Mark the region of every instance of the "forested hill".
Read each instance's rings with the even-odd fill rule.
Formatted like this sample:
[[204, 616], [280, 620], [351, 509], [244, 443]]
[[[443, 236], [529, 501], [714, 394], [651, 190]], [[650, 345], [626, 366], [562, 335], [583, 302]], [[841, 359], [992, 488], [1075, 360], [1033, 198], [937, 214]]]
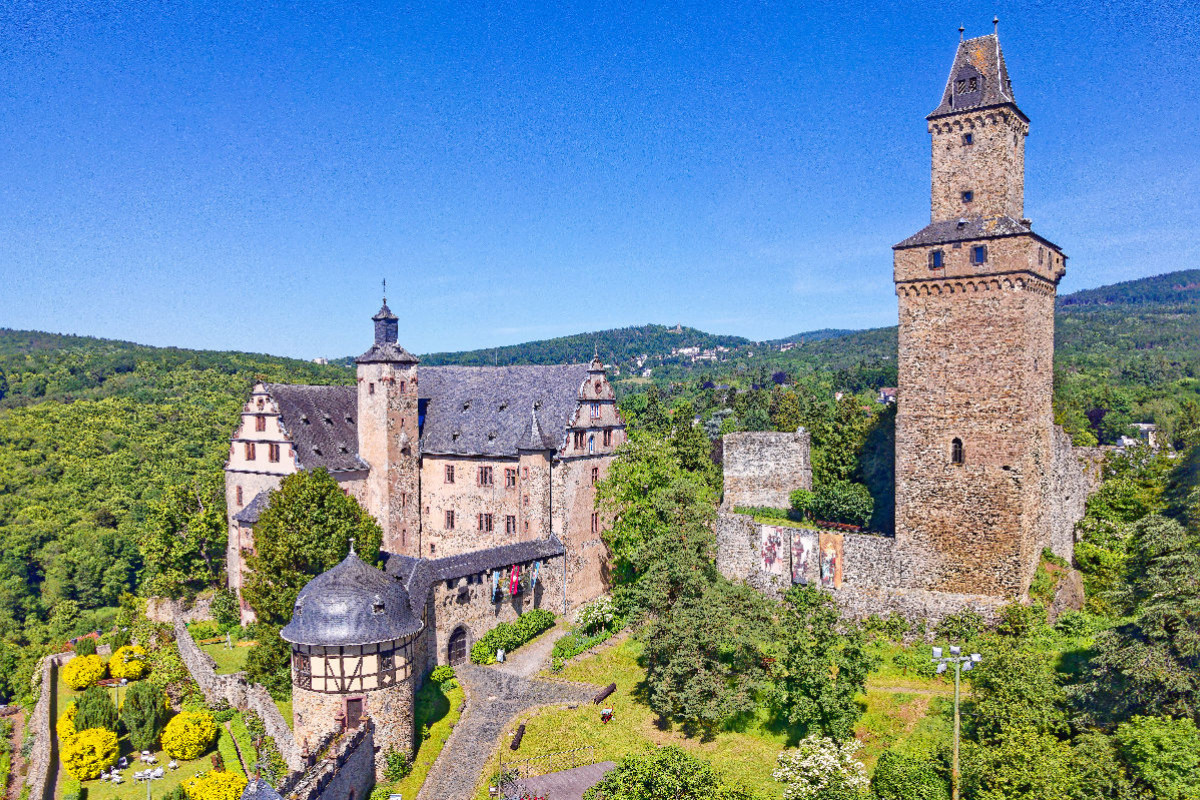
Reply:
[[714, 349], [719, 347], [734, 348], [750, 344], [750, 340], [742, 337], [710, 334], [697, 329], [681, 326], [646, 325], [586, 333], [482, 350], [427, 354], [421, 356], [421, 363], [435, 365], [554, 364], [587, 362], [598, 352], [608, 361], [622, 364], [634, 361], [644, 355], [663, 356], [684, 348]]
[[153, 347], [122, 341], [30, 331], [0, 329], [0, 408], [20, 406], [49, 400], [64, 401], [110, 397], [127, 397], [145, 402], [184, 397], [197, 383], [209, 386], [238, 386], [240, 392], [256, 379], [310, 383], [347, 383], [354, 377], [345, 368], [259, 354]]
[[1059, 309], [1081, 310], [1085, 306], [1180, 306], [1195, 309], [1200, 303], [1200, 270], [1185, 270], [1151, 277], [1122, 282], [1093, 289], [1083, 290], [1058, 298]]

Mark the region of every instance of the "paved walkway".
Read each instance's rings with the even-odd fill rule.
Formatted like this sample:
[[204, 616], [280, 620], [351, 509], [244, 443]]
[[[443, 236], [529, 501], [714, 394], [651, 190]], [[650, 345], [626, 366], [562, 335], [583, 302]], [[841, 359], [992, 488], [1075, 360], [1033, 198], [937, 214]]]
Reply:
[[456, 668], [457, 677], [467, 691], [467, 707], [426, 779], [416, 800], [469, 800], [481, 775], [495, 768], [496, 742], [519, 714], [540, 706], [588, 703], [601, 688], [588, 684], [530, 678], [546, 665], [554, 642], [561, 633], [556, 629], [518, 651], [506, 664], [484, 667], [468, 664]]

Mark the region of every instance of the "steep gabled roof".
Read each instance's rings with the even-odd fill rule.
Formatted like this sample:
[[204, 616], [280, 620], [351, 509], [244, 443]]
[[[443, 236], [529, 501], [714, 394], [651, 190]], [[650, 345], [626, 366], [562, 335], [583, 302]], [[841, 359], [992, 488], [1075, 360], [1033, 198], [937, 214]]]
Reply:
[[[929, 115], [928, 119], [969, 109], [1009, 104], [1019, 113], [997, 34], [990, 34], [960, 42], [939, 106]], [[972, 86], [972, 78], [977, 82]]]
[[277, 405], [281, 415], [281, 424], [295, 447], [299, 468], [314, 469], [322, 467], [332, 472], [365, 470], [368, 466], [358, 457], [357, 422], [357, 395], [355, 387], [282, 384], [266, 384], [265, 387]]
[[425, 402], [421, 444], [423, 454], [480, 455], [512, 456], [516, 453], [531, 429], [531, 411], [536, 414], [544, 449], [557, 448], [562, 442], [568, 424], [579, 402], [579, 392], [588, 376], [588, 364], [546, 366], [534, 365], [491, 367], [442, 366], [422, 368], [419, 373], [419, 398]]

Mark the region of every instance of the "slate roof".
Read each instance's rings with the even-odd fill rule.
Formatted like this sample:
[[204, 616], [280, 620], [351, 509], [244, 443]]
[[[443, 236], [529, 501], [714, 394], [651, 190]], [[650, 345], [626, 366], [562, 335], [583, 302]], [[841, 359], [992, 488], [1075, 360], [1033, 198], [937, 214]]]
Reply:
[[[969, 108], [981, 108], [1011, 103], [1016, 109], [1016, 103], [1003, 54], [996, 33], [960, 41], [940, 104], [926, 119], [962, 111]], [[976, 92], [955, 93], [954, 89], [956, 78], [982, 77], [982, 84]]]
[[565, 550], [560, 540], [553, 534], [548, 538], [519, 542], [437, 559], [426, 559], [394, 554], [389, 556], [385, 568], [386, 572], [404, 586], [413, 605], [413, 613], [418, 616], [431, 588], [440, 581], [453, 580], [499, 568], [536, 561], [563, 555]]
[[1057, 251], [1057, 246], [1034, 233], [1030, 227], [1022, 222], [1008, 216], [985, 218], [978, 216], [934, 222], [894, 246], [893, 249], [924, 246], [1025, 234], [1032, 234]]
[[373, 344], [371, 348], [362, 355], [356, 358], [356, 363], [392, 362], [416, 364], [419, 360], [398, 343], [388, 342]]
[[281, 800], [281, 795], [264, 780], [256, 776], [248, 782], [241, 796], [241, 800]]
[[291, 643], [328, 646], [360, 645], [394, 640], [418, 632], [422, 627], [419, 616], [415, 616], [405, 587], [382, 571], [364, 563], [352, 549], [342, 562], [308, 582], [298, 595], [291, 620], [280, 632], [282, 638]]
[[357, 422], [357, 395], [355, 387], [281, 384], [266, 384], [266, 388], [278, 406], [281, 416], [281, 424], [295, 446], [299, 466], [304, 469], [323, 467], [332, 472], [364, 470], [368, 467], [358, 456]]
[[269, 502], [269, 493], [265, 490], [255, 495], [251, 502], [232, 517], [234, 521], [244, 526], [252, 526], [256, 524], [262, 513], [267, 507]]
[[492, 367], [443, 366], [421, 368], [419, 375], [419, 398], [427, 401], [421, 437], [421, 449], [424, 454], [487, 455], [500, 456], [516, 455], [521, 437], [529, 432], [531, 415], [536, 412], [546, 449], [557, 448], [564, 440], [566, 428], [579, 402], [579, 392], [588, 376], [588, 364], [547, 366], [535, 365]]

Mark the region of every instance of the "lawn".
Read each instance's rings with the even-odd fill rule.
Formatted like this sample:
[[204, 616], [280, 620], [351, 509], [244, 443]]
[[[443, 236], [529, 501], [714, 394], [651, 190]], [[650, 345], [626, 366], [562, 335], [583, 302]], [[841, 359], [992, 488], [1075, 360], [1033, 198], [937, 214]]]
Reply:
[[[130, 745], [127, 736], [119, 738], [119, 754], [129, 758], [131, 766], [123, 772], [124, 782], [118, 785], [96, 779], [83, 782], [88, 800], [140, 800], [146, 796], [146, 786], [133, 780], [133, 774], [142, 767]], [[172, 757], [161, 751], [155, 751], [158, 761], [157, 766], [164, 766], [164, 778], [153, 782], [151, 789], [152, 795], [160, 797], [186, 779], [212, 768], [210, 753], [216, 751], [216, 742], [198, 759], [182, 762], [177, 770], [165, 769]], [[56, 680], [56, 718], [62, 714], [67, 704], [82, 693], [67, 686], [60, 680]], [[65, 770], [61, 769], [61, 764], [56, 764], [58, 771], [56, 796], [61, 796], [61, 784], [68, 776]], [[109, 692], [115, 703], [117, 692], [115, 687], [110, 687]]]
[[226, 647], [225, 642], [202, 645], [198, 646], [215, 661], [217, 674], [229, 674], [243, 670], [251, 646], [256, 644], [252, 641], [235, 643], [232, 649]]
[[[414, 759], [412, 771], [407, 777], [393, 784], [381, 784], [373, 794], [378, 795], [397, 793], [406, 798], [415, 798], [420, 790], [429, 771], [439, 755], [454, 726], [460, 718], [460, 708], [464, 699], [464, 690], [455, 681], [453, 688], [443, 691], [441, 685], [430, 680], [417, 692], [415, 708], [415, 728], [418, 734], [417, 749]], [[426, 740], [420, 740], [420, 731], [428, 724], [430, 735]]]
[[[765, 713], [733, 730], [719, 731], [709, 742], [690, 737], [672, 726], [660, 727], [656, 715], [635, 696], [645, 673], [636, 661], [643, 647], [633, 637], [564, 669], [559, 677], [601, 685], [615, 682], [618, 690], [605, 703], [617, 712], [609, 724], [600, 723], [598, 707], [586, 704], [575, 709], [548, 709], [529, 713], [513, 724], [526, 723], [526, 730], [519, 753], [510, 755], [512, 760], [523, 760], [555, 752], [593, 746], [595, 761], [618, 760], [625, 754], [644, 748], [674, 744], [713, 763], [729, 782], [742, 785], [763, 797], [781, 797], [783, 787], [770, 777], [779, 753], [789, 745], [789, 730], [769, 720]], [[860, 756], [871, 770], [881, 753], [898, 742], [942, 736], [947, 724], [945, 693], [954, 691], [945, 681], [904, 674], [889, 661], [881, 675], [872, 677], [866, 696], [860, 699], [866, 709], [856, 729], [856, 737], [864, 744]], [[494, 770], [490, 767], [480, 779], [475, 798], [482, 800], [488, 797], [487, 781]], [[894, 691], [896, 684], [906, 687], [906, 691]], [[887, 688], [879, 690], [872, 688], [873, 683]]]
[[289, 728], [294, 728], [293, 711], [293, 702], [290, 697], [285, 700], [274, 699], [274, 702], [280, 712]]

